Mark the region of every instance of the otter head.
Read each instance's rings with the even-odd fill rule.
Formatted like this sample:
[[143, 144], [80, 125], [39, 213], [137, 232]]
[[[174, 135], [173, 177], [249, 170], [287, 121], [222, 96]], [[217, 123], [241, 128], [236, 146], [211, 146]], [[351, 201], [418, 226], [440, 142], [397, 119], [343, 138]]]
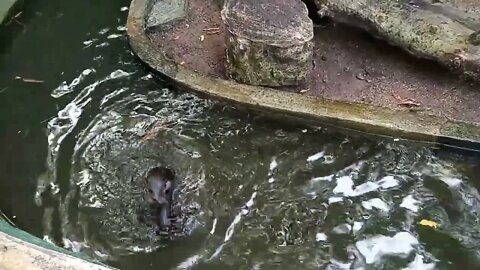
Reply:
[[170, 203], [168, 193], [172, 191], [173, 187], [173, 183], [175, 176], [175, 172], [169, 168], [159, 167], [155, 167], [149, 171], [145, 180], [147, 196], [146, 197], [149, 202], [155, 204], [165, 205]]

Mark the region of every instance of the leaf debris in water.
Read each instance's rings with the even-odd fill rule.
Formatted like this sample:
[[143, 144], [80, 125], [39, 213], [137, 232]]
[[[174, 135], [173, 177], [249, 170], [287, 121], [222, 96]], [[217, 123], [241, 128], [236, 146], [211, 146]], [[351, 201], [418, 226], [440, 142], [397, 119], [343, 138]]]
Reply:
[[427, 226], [431, 227], [436, 229], [438, 227], [438, 223], [435, 222], [430, 220], [424, 219], [423, 218], [420, 222], [420, 225]]

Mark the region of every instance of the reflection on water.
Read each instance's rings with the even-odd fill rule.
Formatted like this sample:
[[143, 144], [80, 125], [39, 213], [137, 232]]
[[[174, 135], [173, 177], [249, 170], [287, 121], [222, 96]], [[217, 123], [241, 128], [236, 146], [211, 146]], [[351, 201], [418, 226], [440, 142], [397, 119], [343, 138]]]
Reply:
[[[405, 144], [389, 139], [374, 139], [354, 134], [349, 135], [328, 129], [284, 122], [257, 115], [250, 116], [182, 92], [169, 90], [144, 71], [129, 51], [124, 32], [127, 1], [95, 3], [99, 11], [93, 11], [79, 0], [52, 9], [50, 2], [31, 6], [27, 14], [44, 14], [44, 19], [32, 18], [38, 25], [47, 24], [65, 38], [70, 51], [59, 56], [58, 62], [68, 58], [73, 63], [61, 67], [61, 76], [54, 77], [51, 70], [42, 70], [42, 62], [33, 68], [45, 79], [43, 100], [32, 99], [30, 104], [42, 103], [43, 108], [20, 121], [36, 121], [30, 138], [45, 146], [46, 152], [34, 148], [28, 154], [40, 155], [37, 167], [46, 164], [42, 173], [31, 171], [30, 193], [12, 182], [25, 173], [20, 169], [10, 173], [9, 191], [36, 203], [42, 217], [36, 222], [23, 227], [58, 245], [99, 258], [123, 269], [171, 268], [220, 269], [291, 269], [297, 266], [303, 269], [475, 269], [480, 265], [478, 216], [480, 199], [478, 191], [480, 167], [477, 159], [450, 155], [440, 158], [432, 149], [421, 145]], [[160, 238], [152, 234], [152, 228], [142, 222], [141, 216], [146, 207], [142, 197], [142, 178], [150, 168], [159, 165], [172, 166], [178, 173], [178, 199], [182, 206], [181, 231]], [[7, 78], [18, 71], [5, 65], [18, 54], [26, 53], [31, 39], [44, 40], [27, 26], [11, 51], [1, 62]], [[70, 32], [61, 32], [75, 22], [67, 19], [80, 10], [92, 18], [113, 16], [107, 21], [92, 21], [77, 30], [76, 38], [69, 41]], [[17, 224], [25, 224], [28, 216], [2, 200], [2, 206], [12, 216], [18, 212]], [[52, 26], [47, 19], [61, 13], [61, 25]], [[7, 89], [0, 97], [9, 100], [15, 94]], [[55, 55], [56, 51], [32, 51], [31, 54]], [[4, 112], [18, 110], [13, 106], [3, 108]], [[6, 121], [6, 131], [15, 126]], [[9, 141], [4, 139], [2, 147], [8, 147]], [[437, 224], [436, 228], [421, 224]], [[107, 14], [103, 10], [117, 10]], [[31, 164], [21, 160], [18, 164]]]

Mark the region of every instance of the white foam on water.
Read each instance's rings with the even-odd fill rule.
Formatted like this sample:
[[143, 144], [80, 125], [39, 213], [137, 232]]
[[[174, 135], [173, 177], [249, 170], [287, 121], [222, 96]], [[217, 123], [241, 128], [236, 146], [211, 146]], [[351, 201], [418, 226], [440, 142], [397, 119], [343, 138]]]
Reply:
[[330, 204], [339, 203], [337, 202], [342, 202], [343, 200], [343, 198], [341, 197], [331, 197], [328, 199], [328, 203]]
[[380, 189], [387, 189], [398, 185], [398, 181], [392, 177], [388, 176], [384, 178], [377, 182], [372, 182], [368, 181], [359, 185], [354, 188], [354, 182], [350, 176], [342, 176], [337, 179], [337, 186], [333, 190], [334, 193], [341, 193], [345, 196], [350, 197], [354, 197], [362, 195], [370, 192], [377, 191]]
[[352, 232], [355, 234], [359, 231], [360, 231], [363, 226], [363, 222], [359, 222], [355, 221], [352, 228]]
[[337, 185], [333, 190], [334, 193], [342, 193], [346, 196], [350, 196], [352, 194], [353, 190], [353, 185], [354, 185], [353, 181], [350, 176], [342, 176], [337, 179]]
[[379, 186], [384, 189], [388, 189], [399, 185], [398, 179], [397, 181], [393, 176], [386, 176], [378, 181]]
[[278, 165], [278, 164], [275, 158], [273, 158], [270, 164], [269, 169], [271, 173]]
[[323, 242], [327, 241], [328, 238], [326, 234], [324, 233], [317, 233], [316, 236], [316, 241], [319, 242]]
[[308, 157], [307, 160], [309, 162], [313, 162], [321, 158], [325, 155], [325, 152], [323, 151], [321, 152], [320, 152]]
[[332, 232], [336, 234], [349, 234], [351, 232], [352, 226], [349, 224], [344, 223], [344, 224], [337, 225], [337, 226], [332, 229]]
[[414, 236], [407, 232], [399, 232], [392, 237], [381, 235], [374, 236], [357, 242], [355, 245], [358, 250], [364, 257], [367, 264], [372, 264], [379, 261], [385, 255], [398, 257], [405, 258], [414, 250], [414, 246], [418, 245], [419, 243], [417, 239]]
[[406, 196], [408, 197], [403, 198], [402, 202], [400, 205], [400, 207], [405, 208], [413, 212], [418, 212], [419, 208], [418, 204], [421, 202], [417, 200], [411, 195]]
[[462, 180], [459, 179], [454, 177], [449, 177], [443, 176], [439, 178], [441, 179], [440, 180], [447, 184], [450, 187], [455, 187], [461, 184]]
[[375, 198], [365, 201], [363, 201], [362, 204], [363, 207], [368, 210], [372, 210], [374, 208], [382, 211], [387, 212], [391, 209], [390, 208], [384, 201], [379, 198]]
[[310, 180], [311, 182], [324, 181], [328, 181], [328, 182], [332, 181], [335, 175], [333, 174], [330, 175], [321, 177], [315, 177]]

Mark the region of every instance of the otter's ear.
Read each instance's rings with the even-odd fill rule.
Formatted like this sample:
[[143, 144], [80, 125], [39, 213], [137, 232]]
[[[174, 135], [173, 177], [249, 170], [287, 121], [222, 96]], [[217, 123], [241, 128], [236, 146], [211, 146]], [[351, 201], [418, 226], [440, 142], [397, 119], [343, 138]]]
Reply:
[[176, 174], [174, 170], [169, 168], [166, 168], [166, 170], [167, 178], [171, 180], [174, 180], [176, 176]]

